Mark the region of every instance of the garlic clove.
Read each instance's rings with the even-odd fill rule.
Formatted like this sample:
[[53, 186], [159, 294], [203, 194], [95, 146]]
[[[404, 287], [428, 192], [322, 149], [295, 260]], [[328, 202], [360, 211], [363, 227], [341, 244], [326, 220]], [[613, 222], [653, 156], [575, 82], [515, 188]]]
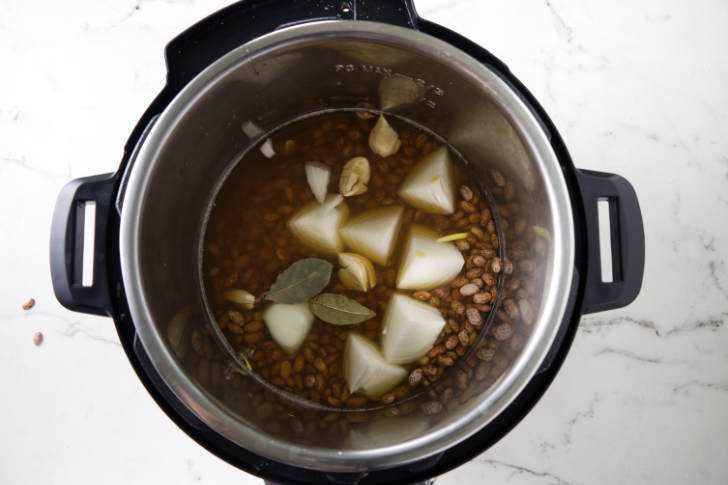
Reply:
[[349, 248], [358, 253], [381, 265], [387, 264], [395, 247], [402, 220], [403, 206], [390, 206], [366, 211], [354, 217], [341, 227], [340, 232], [342, 239]]
[[376, 285], [376, 274], [372, 263], [366, 258], [360, 255], [353, 253], [339, 253], [338, 258], [338, 262], [342, 267], [338, 272], [339, 278], [346, 288], [359, 291], [367, 291]]
[[415, 361], [424, 356], [432, 347], [442, 329], [446, 323], [439, 310], [423, 302], [402, 294], [395, 293], [390, 300], [382, 320], [381, 342], [383, 355], [387, 362], [394, 364], [403, 364]]
[[464, 264], [463, 255], [452, 242], [438, 242], [439, 235], [434, 231], [419, 225], [412, 225], [408, 233], [397, 276], [397, 289], [428, 290], [448, 283], [457, 276]]
[[346, 197], [362, 194], [367, 191], [367, 185], [370, 179], [371, 171], [369, 161], [364, 157], [354, 157], [347, 162], [343, 167], [339, 182], [339, 190], [342, 195]]
[[227, 291], [223, 294], [224, 298], [242, 308], [249, 310], [253, 308], [255, 303], [256, 297], [247, 291], [240, 289], [236, 289]]
[[323, 203], [327, 193], [330, 176], [330, 171], [329, 167], [319, 162], [312, 162], [314, 161], [305, 163], [305, 175], [310, 188], [316, 199], [319, 203]]
[[389, 124], [384, 116], [381, 115], [370, 133], [368, 141], [372, 151], [378, 155], [385, 158], [397, 152], [401, 145], [401, 142], [397, 133]]
[[366, 338], [354, 333], [349, 333], [345, 346], [343, 360], [343, 371], [350, 393], [362, 390], [371, 398], [375, 398], [391, 389], [405, 377], [407, 370], [397, 365], [393, 365], [385, 361], [377, 346]]
[[291, 304], [274, 303], [267, 308], [263, 313], [263, 318], [270, 333], [274, 340], [288, 353], [294, 353], [300, 347], [311, 328], [314, 318], [310, 310], [307, 301], [303, 303]]
[[322, 204], [312, 202], [303, 207], [289, 219], [288, 226], [292, 233], [304, 244], [323, 253], [334, 254], [341, 252], [345, 246], [339, 234], [339, 229], [347, 218], [350, 210], [343, 201], [343, 196], [329, 193]]
[[443, 146], [432, 152], [414, 166], [398, 190], [398, 195], [409, 204], [426, 212], [438, 214], [449, 214], [454, 212], [456, 207], [456, 171], [446, 147]]

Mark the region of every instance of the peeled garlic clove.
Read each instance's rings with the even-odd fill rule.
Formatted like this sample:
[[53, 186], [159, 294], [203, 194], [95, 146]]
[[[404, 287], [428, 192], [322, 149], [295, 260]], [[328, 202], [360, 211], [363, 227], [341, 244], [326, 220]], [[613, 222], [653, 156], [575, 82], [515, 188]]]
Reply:
[[432, 152], [414, 166], [398, 190], [398, 195], [409, 204], [426, 212], [438, 214], [449, 214], [454, 212], [456, 207], [456, 172], [447, 149], [443, 146]]
[[247, 291], [239, 289], [231, 290], [224, 293], [224, 298], [229, 301], [245, 309], [249, 310], [253, 308], [255, 303], [256, 297]]
[[343, 196], [336, 194], [328, 194], [323, 203], [312, 202], [303, 207], [289, 219], [288, 226], [292, 233], [304, 244], [323, 253], [334, 254], [341, 252], [345, 246], [339, 234], [339, 229], [348, 216], [349, 212], [348, 208], [343, 201]]
[[398, 365], [393, 365], [385, 361], [377, 346], [366, 338], [351, 332], [347, 338], [344, 351], [343, 362], [344, 375], [350, 392], [353, 393], [359, 390], [363, 390], [365, 394], [371, 398], [375, 398], [391, 389], [406, 376], [406, 370]]
[[432, 347], [442, 329], [446, 323], [439, 311], [432, 306], [405, 295], [394, 293], [389, 303], [382, 321], [382, 353], [387, 362], [394, 364], [402, 364], [416, 361], [425, 355]]
[[311, 328], [314, 317], [309, 308], [308, 303], [289, 304], [275, 303], [269, 306], [263, 313], [263, 318], [273, 339], [288, 353], [293, 353], [300, 347]]
[[386, 265], [394, 249], [401, 224], [403, 210], [403, 206], [391, 206], [367, 211], [354, 217], [341, 227], [340, 232], [342, 239], [349, 248], [358, 253], [381, 265]]
[[360, 255], [353, 253], [340, 253], [338, 256], [338, 262], [342, 267], [338, 272], [339, 278], [346, 288], [359, 291], [367, 291], [376, 285], [376, 274], [372, 263], [366, 258]]
[[462, 254], [452, 242], [438, 242], [439, 235], [435, 232], [420, 225], [412, 225], [407, 236], [397, 277], [397, 289], [428, 290], [448, 283], [455, 278], [462, 268], [464, 261]]
[[381, 115], [370, 133], [368, 141], [370, 147], [373, 152], [382, 157], [387, 157], [397, 152], [401, 145], [401, 142], [397, 133], [389, 124], [383, 115]]
[[330, 171], [329, 167], [319, 162], [307, 162], [305, 165], [305, 172], [307, 181], [315, 197], [319, 203], [323, 203], [325, 199], [327, 192], [330, 176]]
[[346, 197], [362, 194], [367, 191], [367, 185], [370, 179], [371, 171], [369, 161], [364, 157], [354, 157], [347, 162], [343, 167], [339, 182], [339, 189], [341, 194]]

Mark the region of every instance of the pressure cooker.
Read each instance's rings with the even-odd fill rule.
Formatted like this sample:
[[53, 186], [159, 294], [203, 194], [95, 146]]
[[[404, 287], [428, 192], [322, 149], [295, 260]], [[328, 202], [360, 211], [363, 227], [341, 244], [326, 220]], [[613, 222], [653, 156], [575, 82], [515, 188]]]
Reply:
[[[464, 37], [418, 16], [411, 0], [288, 1], [278, 0], [243, 0], [209, 16], [177, 36], [166, 47], [167, 82], [132, 130], [117, 172], [72, 180], [60, 192], [52, 223], [50, 253], [53, 287], [59, 302], [70, 310], [112, 317], [128, 359], [151, 397], [185, 433], [215, 455], [246, 471], [277, 483], [411, 483], [439, 475], [475, 457], [508, 433], [540, 399], [564, 361], [582, 315], [627, 306], [639, 293], [644, 269], [644, 235], [639, 205], [633, 187], [619, 175], [576, 169], [555, 126], [537, 101], [500, 60]], [[536, 297], [526, 308], [522, 344], [496, 377], [454, 385], [458, 375], [447, 377], [403, 407], [397, 403], [345, 416], [352, 421], [345, 433], [331, 433], [325, 425], [347, 411], [317, 408], [277, 395], [267, 383], [251, 378], [230, 379], [230, 371], [240, 364], [206, 307], [201, 266], [204, 219], [214, 195], [238, 154], [281, 126], [312, 113], [351, 109], [365, 103], [375, 111], [403, 118], [435, 132], [466, 159], [485, 187], [498, 186], [504, 178], [531, 202], [517, 215], [540, 234], [539, 251], [529, 256], [540, 268], [527, 277]], [[290, 426], [263, 426], [255, 388], [264, 387], [276, 412], [288, 419], [314, 423], [315, 432], [302, 435]], [[609, 209], [612, 281], [602, 275], [598, 204], [602, 200]], [[450, 385], [448, 404], [433, 410], [422, 405]], [[515, 209], [496, 199], [493, 218], [500, 222]], [[202, 348], [208, 371], [199, 373], [200, 356], [190, 357], [192, 345]], [[247, 121], [261, 128], [254, 135], [240, 128]], [[87, 218], [89, 204], [96, 208], [93, 219]], [[465, 364], [454, 372], [473, 373]]]

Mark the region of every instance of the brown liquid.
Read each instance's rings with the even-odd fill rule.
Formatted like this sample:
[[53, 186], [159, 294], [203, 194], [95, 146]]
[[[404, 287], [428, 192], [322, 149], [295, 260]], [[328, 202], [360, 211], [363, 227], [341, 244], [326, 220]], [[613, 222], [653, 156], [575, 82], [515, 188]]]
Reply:
[[[367, 209], [397, 205], [405, 207], [399, 242], [412, 221], [432, 228], [443, 234], [470, 231], [468, 240], [457, 243], [468, 263], [451, 285], [428, 292], [406, 292], [438, 308], [448, 323], [426, 357], [408, 366], [409, 377], [391, 391], [378, 398], [378, 402], [388, 403], [424, 389], [466, 353], [475, 340], [490, 310], [489, 302], [480, 302], [487, 291], [495, 299], [497, 278], [490, 260], [496, 256], [498, 241], [488, 207], [474, 184], [468, 184], [473, 194], [469, 202], [459, 198], [460, 208], [454, 215], [434, 216], [412, 208], [397, 197], [396, 192], [412, 165], [439, 146], [439, 142], [430, 134], [398, 119], [388, 118], [403, 143], [397, 153], [384, 159], [371, 152], [367, 140], [376, 118], [360, 119], [356, 112], [339, 112], [320, 115], [292, 123], [271, 135], [276, 155], [268, 160], [256, 146], [245, 155], [223, 184], [211, 212], [205, 235], [203, 266], [207, 297], [213, 314], [232, 346], [247, 358], [254, 372], [277, 387], [314, 402], [329, 406], [357, 408], [375, 404], [359, 393], [350, 396], [342, 371], [342, 354], [347, 333], [354, 330], [378, 343], [381, 318], [395, 286], [398, 251], [387, 268], [376, 265], [377, 285], [366, 293], [346, 289], [339, 281], [335, 270], [326, 291], [345, 295], [376, 311], [376, 317], [366, 322], [342, 327], [316, 320], [302, 347], [293, 355], [286, 354], [270, 336], [262, 319], [262, 312], [267, 302], [258, 302], [253, 310], [246, 311], [225, 300], [223, 294], [229, 289], [245, 289], [257, 297], [265, 292], [280, 273], [297, 260], [308, 257], [325, 258], [336, 264], [335, 258], [323, 256], [299, 242], [286, 227], [286, 220], [296, 211], [314, 199], [305, 177], [304, 166], [306, 161], [319, 161], [331, 167], [330, 193], [337, 193], [341, 168], [351, 157], [364, 156], [370, 161], [372, 175], [366, 193], [345, 199], [353, 216]], [[479, 303], [460, 293], [459, 286], [472, 281], [481, 285]]]

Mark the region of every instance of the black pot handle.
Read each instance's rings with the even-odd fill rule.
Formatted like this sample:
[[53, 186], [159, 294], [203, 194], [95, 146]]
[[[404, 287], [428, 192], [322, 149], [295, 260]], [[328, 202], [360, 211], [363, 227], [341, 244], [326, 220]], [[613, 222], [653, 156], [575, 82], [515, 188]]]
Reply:
[[[633, 301], [639, 293], [643, 280], [645, 257], [644, 231], [642, 217], [636, 193], [631, 185], [625, 178], [614, 174], [585, 170], [576, 170], [583, 200], [586, 220], [588, 266], [585, 281], [585, 288], [583, 313], [591, 313], [624, 307]], [[606, 199], [609, 203], [613, 282], [602, 282], [599, 237], [598, 202]]]
[[195, 76], [214, 61], [230, 51], [260, 36], [291, 25], [318, 20], [369, 20], [417, 29], [418, 19], [412, 0], [242, 0], [214, 13], [181, 33], [167, 45], [165, 52], [168, 89], [177, 92]]
[[[107, 232], [110, 213], [112, 209], [114, 188], [117, 181], [115, 174], [105, 174], [75, 179], [65, 185], [58, 196], [52, 220], [50, 243], [50, 261], [52, 282], [56, 297], [63, 306], [74, 311], [99, 315], [109, 315], [111, 308], [107, 274]], [[95, 202], [93, 262], [92, 282], [85, 287], [82, 280], [83, 270], [85, 207], [87, 202]]]

